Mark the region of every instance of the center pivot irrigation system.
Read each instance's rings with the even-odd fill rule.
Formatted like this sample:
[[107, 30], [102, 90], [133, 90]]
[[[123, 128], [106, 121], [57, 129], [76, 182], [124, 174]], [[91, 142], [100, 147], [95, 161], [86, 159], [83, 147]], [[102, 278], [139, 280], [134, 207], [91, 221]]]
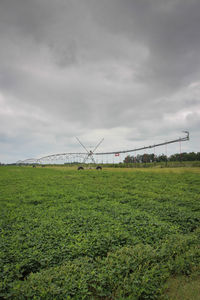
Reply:
[[[152, 145], [128, 150], [124, 150], [108, 152], [96, 152], [97, 148], [100, 146], [104, 139], [103, 139], [95, 146], [93, 150], [88, 150], [83, 144], [76, 136], [76, 138], [79, 143], [83, 148], [86, 152], [75, 152], [61, 153], [44, 156], [40, 158], [31, 158], [17, 161], [17, 164], [49, 164], [58, 162], [65, 161], [65, 163], [73, 163], [75, 162], [79, 164], [85, 164], [88, 160], [95, 164], [99, 157], [107, 156], [111, 155], [118, 156], [121, 154], [123, 154], [140, 151], [154, 148], [154, 152], [156, 147], [158, 147], [174, 143], [180, 143], [180, 150], [181, 148], [181, 142], [188, 141], [189, 139], [189, 132], [187, 131], [182, 131], [186, 134], [184, 137], [180, 137], [174, 140], [166, 141], [162, 143]], [[83, 169], [83, 167], [79, 167], [79, 169]], [[96, 161], [95, 162], [94, 155], [96, 159]], [[101, 168], [99, 165], [97, 168]]]
[[[97, 149], [100, 145], [103, 142], [104, 138], [95, 146], [93, 150], [88, 150], [83, 144], [76, 136], [76, 138], [79, 143], [83, 148], [86, 152], [80, 152], [62, 153], [45, 156], [37, 159], [33, 158], [18, 161], [17, 164], [44, 164], [55, 163], [59, 161], [65, 161], [65, 163], [70, 163], [75, 162], [81, 164], [79, 163], [85, 164], [89, 159], [93, 164], [97, 164], [94, 158], [95, 155], [96, 160], [101, 156], [106, 156], [110, 155], [119, 156], [120, 154], [124, 154], [134, 152], [150, 149], [170, 144], [179, 142], [181, 147], [181, 142], [188, 141], [189, 139], [189, 132], [187, 131], [182, 131], [186, 134], [184, 137], [180, 137], [176, 139], [167, 141], [160, 143], [142, 147], [137, 148], [128, 150], [124, 150], [108, 152], [96, 152]], [[96, 169], [101, 168], [99, 165]], [[83, 169], [83, 167], [79, 167], [79, 169]]]

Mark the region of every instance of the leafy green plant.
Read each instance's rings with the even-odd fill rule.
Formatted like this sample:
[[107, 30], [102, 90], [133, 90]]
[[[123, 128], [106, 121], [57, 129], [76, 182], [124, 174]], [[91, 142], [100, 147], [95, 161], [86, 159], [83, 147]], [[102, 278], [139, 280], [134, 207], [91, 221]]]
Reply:
[[195, 169], [168, 169], [104, 170], [100, 172], [93, 170], [86, 170], [80, 173], [71, 168], [57, 167], [53, 168], [5, 167], [0, 169], [0, 225], [1, 231], [0, 254], [0, 298], [5, 299], [158, 299], [164, 288], [164, 284], [169, 277], [181, 274], [189, 275], [195, 267], [200, 266], [200, 250], [199, 246], [200, 238], [200, 206], [199, 202], [200, 186], [200, 173]]

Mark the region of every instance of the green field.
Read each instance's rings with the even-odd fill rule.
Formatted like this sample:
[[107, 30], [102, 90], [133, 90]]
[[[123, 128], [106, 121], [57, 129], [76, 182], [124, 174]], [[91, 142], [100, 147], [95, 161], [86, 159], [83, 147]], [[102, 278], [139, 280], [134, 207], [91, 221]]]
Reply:
[[[80, 172], [72, 168], [58, 167], [41, 168], [21, 167], [0, 167], [0, 224], [1, 230], [0, 253], [0, 299], [7, 299], [149, 299], [157, 299], [165, 297], [177, 299], [170, 295], [169, 286], [175, 284], [177, 278], [191, 279], [191, 285], [197, 283], [194, 289], [199, 285], [200, 251], [200, 168], [126, 169], [85, 170]], [[196, 277], [192, 280], [194, 273]]]

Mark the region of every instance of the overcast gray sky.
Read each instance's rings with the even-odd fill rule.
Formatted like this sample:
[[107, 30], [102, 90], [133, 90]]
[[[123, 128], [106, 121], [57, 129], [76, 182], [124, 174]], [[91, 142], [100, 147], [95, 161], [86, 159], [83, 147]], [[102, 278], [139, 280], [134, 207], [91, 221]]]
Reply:
[[[49, 154], [82, 150], [75, 139], [77, 135], [87, 146], [94, 145], [104, 136], [105, 139], [99, 150], [116, 150], [142, 146], [182, 136], [181, 130], [190, 130], [191, 140], [182, 144], [182, 151], [199, 151], [200, 105], [200, 0], [0, 0], [0, 162], [11, 162], [32, 157], [39, 157]], [[179, 144], [168, 147], [168, 153], [179, 152]], [[165, 152], [162, 148], [158, 152]]]

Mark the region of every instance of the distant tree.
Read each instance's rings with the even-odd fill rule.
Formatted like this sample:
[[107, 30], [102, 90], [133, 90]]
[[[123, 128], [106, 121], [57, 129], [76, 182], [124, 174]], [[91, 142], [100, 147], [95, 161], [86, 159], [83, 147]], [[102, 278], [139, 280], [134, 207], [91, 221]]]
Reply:
[[124, 162], [125, 163], [131, 163], [132, 161], [132, 157], [129, 155], [125, 157]]
[[189, 152], [191, 153], [184, 152], [182, 153], [175, 153], [168, 157], [167, 156], [163, 154], [156, 156], [153, 153], [149, 154], [146, 153], [141, 155], [139, 154], [136, 156], [131, 156], [129, 155], [125, 157], [124, 162], [125, 163], [135, 163], [133, 162], [142, 163], [147, 163], [156, 161], [157, 162], [176, 161], [200, 161], [200, 152], [194, 153], [196, 152]]

